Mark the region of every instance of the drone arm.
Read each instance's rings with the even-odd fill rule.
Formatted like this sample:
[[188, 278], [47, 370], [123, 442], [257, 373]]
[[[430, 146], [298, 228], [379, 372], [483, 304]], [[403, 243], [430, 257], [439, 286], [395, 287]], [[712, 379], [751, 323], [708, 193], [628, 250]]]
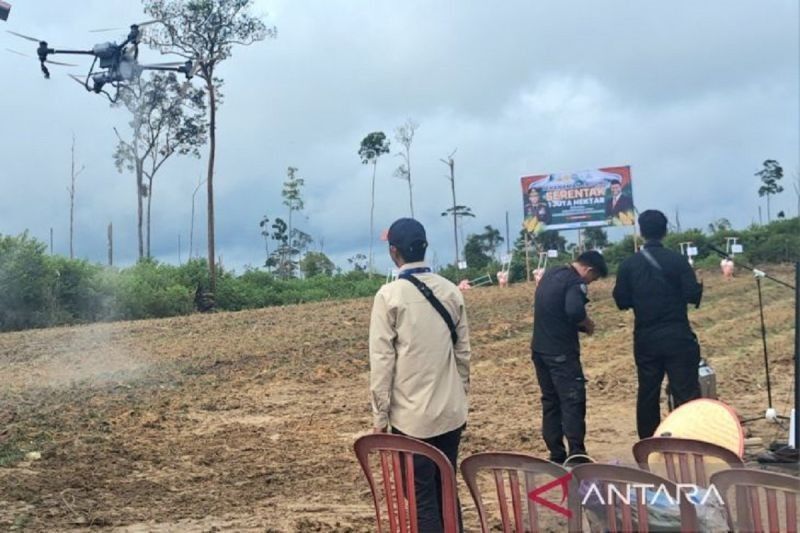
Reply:
[[181, 73], [185, 73], [185, 68], [181, 66], [174, 67], [145, 65], [141, 65], [138, 67], [142, 70], [166, 71], [176, 72]]
[[83, 55], [94, 55], [94, 52], [91, 50], [62, 50], [49, 48], [47, 50], [47, 54], [62, 54]]

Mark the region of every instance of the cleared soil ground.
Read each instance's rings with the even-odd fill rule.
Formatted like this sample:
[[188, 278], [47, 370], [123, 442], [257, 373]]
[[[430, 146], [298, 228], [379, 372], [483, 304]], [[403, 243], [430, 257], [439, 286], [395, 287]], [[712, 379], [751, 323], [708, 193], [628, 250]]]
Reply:
[[[92, 528], [120, 531], [373, 531], [370, 493], [352, 451], [353, 440], [369, 429], [367, 333], [371, 298], [169, 319], [61, 328], [0, 335], [0, 529], [65, 530]], [[533, 284], [518, 284], [506, 289], [480, 288], [466, 293], [473, 348], [470, 422], [462, 443], [462, 457], [483, 450], [518, 450], [546, 456], [539, 432], [540, 406], [529, 351]], [[588, 379], [588, 449], [598, 460], [630, 462], [634, 436], [635, 374], [631, 351], [632, 315], [616, 311], [610, 296], [613, 279], [591, 286], [591, 311], [597, 324], [597, 334], [583, 343], [583, 363]], [[726, 283], [716, 272], [707, 273], [704, 306], [690, 314], [705, 354], [717, 373], [719, 398], [733, 405], [744, 418], [762, 415], [766, 405], [765, 379], [755, 283], [746, 275]], [[792, 400], [793, 294], [765, 280], [764, 287], [774, 404], [786, 415]], [[746, 425], [750, 432], [767, 442], [787, 434], [776, 425], [760, 421]], [[459, 481], [467, 531], [477, 531], [476, 514], [463, 482]], [[789, 282], [790, 269], [775, 270]]]

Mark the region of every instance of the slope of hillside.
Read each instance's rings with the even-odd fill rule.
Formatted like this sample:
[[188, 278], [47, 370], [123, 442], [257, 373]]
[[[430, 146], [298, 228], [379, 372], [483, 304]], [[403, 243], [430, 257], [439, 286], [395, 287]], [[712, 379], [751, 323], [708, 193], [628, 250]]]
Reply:
[[[372, 531], [372, 510], [367, 487], [353, 457], [352, 442], [369, 427], [367, 333], [371, 299], [363, 299], [241, 312], [25, 332], [0, 335], [0, 527], [65, 530], [91, 526], [128, 531], [216, 530], [301, 531]], [[528, 353], [533, 285], [521, 284], [505, 289], [494, 287], [473, 290], [466, 295], [474, 350], [470, 420], [462, 446], [462, 457], [477, 451], [511, 449], [545, 455], [539, 433], [540, 401]], [[584, 343], [584, 366], [589, 382], [587, 446], [598, 459], [628, 462], [634, 437], [635, 372], [631, 354], [632, 316], [616, 311], [610, 298], [611, 280], [591, 286], [592, 310], [599, 333]], [[705, 353], [717, 373], [720, 398], [732, 404], [745, 418], [764, 414], [766, 396], [755, 283], [745, 276], [726, 283], [715, 273], [708, 273], [704, 307], [690, 313]], [[765, 298], [775, 405], [787, 414], [792, 393], [793, 294], [765, 281]], [[766, 442], [786, 434], [776, 426], [757, 421], [747, 427]], [[467, 530], [475, 530], [475, 509], [461, 484]], [[789, 269], [777, 271], [790, 280]], [[42, 453], [38, 461], [29, 452]]]

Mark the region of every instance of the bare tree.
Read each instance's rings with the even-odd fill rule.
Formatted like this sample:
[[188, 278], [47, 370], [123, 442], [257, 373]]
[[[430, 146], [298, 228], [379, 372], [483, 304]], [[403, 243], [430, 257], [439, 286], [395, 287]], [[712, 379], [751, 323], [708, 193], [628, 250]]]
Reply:
[[192, 196], [191, 219], [190, 229], [189, 250], [189, 260], [193, 259], [193, 237], [194, 229], [195, 207], [195, 199], [196, 195], [201, 187], [205, 181], [201, 176], [198, 180], [198, 183], [193, 192]]
[[797, 199], [797, 215], [800, 219], [800, 171], [795, 170], [795, 180], [793, 184], [792, 183]]
[[363, 164], [372, 163], [373, 167], [371, 194], [370, 221], [370, 239], [369, 248], [368, 275], [371, 279], [373, 267], [374, 214], [375, 194], [375, 182], [377, 163], [378, 159], [381, 155], [389, 153], [390, 149], [390, 144], [383, 132], [372, 132], [365, 137], [361, 142], [358, 153], [361, 158]]
[[419, 127], [419, 124], [408, 118], [406, 122], [395, 130], [395, 139], [402, 145], [403, 149], [398, 155], [405, 161], [395, 171], [394, 176], [407, 181], [409, 190], [409, 197], [411, 217], [414, 217], [411, 165], [411, 146], [416, 131]]
[[175, 54], [195, 62], [197, 74], [204, 82], [208, 98], [209, 120], [209, 153], [207, 167], [208, 255], [211, 294], [216, 290], [214, 191], [214, 176], [216, 145], [216, 115], [218, 107], [222, 102], [220, 90], [223, 80], [215, 76], [219, 64], [230, 57], [234, 45], [247, 46], [278, 34], [274, 27], [267, 27], [260, 18], [249, 13], [253, 0], [144, 0], [144, 9], [147, 14], [163, 23], [163, 27], [148, 36], [149, 43], [159, 48], [162, 52]]
[[[126, 139], [115, 129], [118, 139], [114, 160], [119, 171], [126, 169], [135, 173], [137, 185], [137, 219], [139, 258], [151, 256], [151, 212], [154, 178], [165, 162], [174, 154], [199, 156], [199, 147], [206, 139], [205, 105], [203, 91], [179, 82], [174, 73], [154, 73], [146, 78], [141, 77], [120, 95], [119, 105], [125, 106], [132, 116], [130, 137]], [[143, 199], [147, 197], [146, 216], [144, 212]]]
[[74, 259], [74, 203], [76, 188], [76, 178], [85, 170], [85, 166], [82, 165], [80, 169], [76, 171], [75, 166], [75, 134], [72, 135], [71, 158], [71, 176], [70, 187], [68, 187], [68, 191], [70, 199], [70, 211], [69, 234], [69, 255], [70, 259]]
[[[270, 220], [268, 216], [264, 215], [259, 223], [259, 227], [261, 228], [261, 234], [265, 241], [265, 257], [267, 261], [270, 257], [269, 248], [269, 242], [270, 236], [269, 227], [269, 222]], [[271, 266], [267, 265], [269, 270], [271, 270]]]
[[[457, 267], [459, 260], [458, 229], [458, 214], [455, 187], [454, 162], [453, 157], [457, 149], [456, 149], [446, 159], [440, 159], [443, 163], [447, 165], [449, 169], [449, 176], [446, 177], [450, 181], [452, 196], [452, 206], [450, 210], [453, 220], [454, 237], [455, 257], [454, 265]], [[446, 211], [443, 215], [447, 215]]]

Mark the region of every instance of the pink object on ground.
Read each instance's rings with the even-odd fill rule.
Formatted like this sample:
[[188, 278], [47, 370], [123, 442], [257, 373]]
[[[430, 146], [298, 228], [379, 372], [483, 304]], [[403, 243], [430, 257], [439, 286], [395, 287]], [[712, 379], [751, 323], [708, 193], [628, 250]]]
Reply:
[[498, 283], [500, 287], [507, 287], [508, 285], [508, 273], [504, 271], [501, 271], [497, 273], [497, 275]]
[[471, 285], [467, 279], [463, 279], [457, 286], [461, 291], [471, 289]]
[[732, 279], [734, 276], [735, 265], [733, 261], [729, 259], [723, 259], [720, 263], [721, 270], [723, 275], [725, 279]]

